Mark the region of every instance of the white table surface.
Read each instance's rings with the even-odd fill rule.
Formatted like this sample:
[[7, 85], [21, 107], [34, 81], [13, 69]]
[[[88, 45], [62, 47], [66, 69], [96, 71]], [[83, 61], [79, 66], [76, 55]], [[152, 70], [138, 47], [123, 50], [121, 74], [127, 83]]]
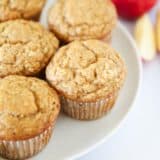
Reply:
[[[117, 133], [113, 135], [110, 139], [100, 146], [86, 155], [77, 160], [160, 160], [160, 53], [156, 59], [151, 62], [143, 63], [143, 77], [140, 94], [135, 105], [133, 109], [129, 114], [127, 119]], [[131, 33], [134, 25], [133, 23], [123, 22], [127, 27]], [[154, 20], [154, 16], [155, 8], [151, 13], [152, 20]]]

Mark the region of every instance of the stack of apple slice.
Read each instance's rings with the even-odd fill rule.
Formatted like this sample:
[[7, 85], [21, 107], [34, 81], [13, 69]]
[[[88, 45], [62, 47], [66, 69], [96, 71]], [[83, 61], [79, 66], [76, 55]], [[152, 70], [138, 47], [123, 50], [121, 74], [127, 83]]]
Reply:
[[153, 60], [156, 56], [157, 51], [160, 51], [160, 11], [158, 11], [156, 21], [156, 23], [155, 28], [153, 25], [148, 15], [146, 14], [142, 16], [142, 17], [137, 20], [135, 27], [135, 39], [140, 50], [141, 58], [147, 61]]
[[148, 14], [147, 16], [147, 12], [153, 8], [158, 2], [158, 0], [112, 0], [112, 1], [115, 5], [117, 9], [119, 16], [128, 20], [134, 20], [138, 18], [139, 18], [136, 23], [135, 30], [135, 37], [137, 44], [139, 47], [141, 56], [144, 60], [149, 61], [155, 58], [156, 56], [156, 52], [159, 51], [160, 53], [160, 9], [158, 12], [156, 20], [156, 26], [154, 27], [150, 20]]

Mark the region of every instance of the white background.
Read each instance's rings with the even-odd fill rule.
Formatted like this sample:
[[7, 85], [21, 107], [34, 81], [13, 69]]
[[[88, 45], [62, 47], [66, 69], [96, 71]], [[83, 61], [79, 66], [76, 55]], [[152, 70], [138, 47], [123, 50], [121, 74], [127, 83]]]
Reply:
[[[160, 160], [160, 53], [156, 58], [156, 59], [151, 62], [147, 62], [143, 63], [143, 77], [140, 94], [137, 100], [136, 104], [133, 109], [129, 114], [127, 119], [125, 122], [115, 135], [114, 135], [106, 142], [91, 152], [77, 160]], [[134, 23], [128, 22], [123, 22], [126, 26], [132, 35], [133, 26], [134, 28]], [[157, 6], [151, 13], [150, 16], [154, 22], [154, 16]]]

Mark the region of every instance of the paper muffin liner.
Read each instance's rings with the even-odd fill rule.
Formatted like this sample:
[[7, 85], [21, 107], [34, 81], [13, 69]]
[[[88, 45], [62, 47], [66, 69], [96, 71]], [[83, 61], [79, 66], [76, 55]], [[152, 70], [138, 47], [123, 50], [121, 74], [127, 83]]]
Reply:
[[61, 98], [62, 108], [65, 113], [71, 117], [76, 119], [83, 120], [92, 120], [97, 119], [101, 117], [107, 113], [113, 106], [117, 98], [118, 93], [114, 93], [113, 95], [108, 98], [102, 99], [95, 102], [82, 102], [74, 101], [63, 96]]
[[52, 134], [52, 132], [53, 126], [51, 126], [39, 135], [33, 138], [27, 139], [28, 140], [12, 141], [8, 141], [4, 140], [0, 141], [0, 154], [2, 157], [14, 160], [25, 159], [33, 156], [42, 150], [47, 144]]

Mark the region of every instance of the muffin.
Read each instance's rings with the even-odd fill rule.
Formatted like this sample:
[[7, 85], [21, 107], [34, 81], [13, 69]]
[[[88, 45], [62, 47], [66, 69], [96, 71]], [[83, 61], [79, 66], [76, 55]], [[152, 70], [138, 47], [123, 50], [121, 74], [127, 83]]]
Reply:
[[14, 21], [9, 21], [1, 23], [0, 24], [0, 78], [10, 75], [23, 75], [30, 76], [37, 75], [48, 63], [50, 59], [54, 54], [58, 47], [59, 43], [56, 37], [51, 33], [42, 27], [39, 23], [31, 21], [21, 20], [12, 20]]
[[56, 36], [64, 42], [69, 42], [75, 40], [100, 39], [104, 39], [109, 41], [111, 37], [111, 33], [116, 23], [117, 16], [115, 7], [114, 6], [110, 0], [62, 0], [58, 0], [53, 7], [49, 10], [48, 21], [50, 30], [52, 30], [56, 35]]
[[43, 148], [48, 142], [51, 136], [52, 130], [54, 126], [57, 117], [60, 109], [60, 105], [58, 96], [56, 92], [45, 82], [36, 78], [27, 77], [21, 76], [12, 75], [4, 78], [0, 80], [0, 155], [9, 159], [24, 159], [34, 155], [38, 152], [43, 149]]
[[31, 19], [38, 20], [42, 9], [44, 5], [46, 0], [0, 0], [0, 22], [1, 22], [9, 20], [17, 19], [21, 18], [26, 19]]
[[118, 53], [107, 44], [101, 41], [97, 40], [88, 40], [84, 41], [74, 41], [67, 45], [59, 49], [55, 55], [50, 62], [46, 69], [46, 75], [47, 79], [54, 88], [60, 93], [61, 99], [62, 107], [65, 113], [72, 117], [76, 119], [85, 120], [89, 120], [96, 119], [103, 116], [106, 113], [112, 108], [115, 102], [118, 95], [119, 91], [123, 84], [125, 79], [126, 73], [126, 68], [124, 62]]

